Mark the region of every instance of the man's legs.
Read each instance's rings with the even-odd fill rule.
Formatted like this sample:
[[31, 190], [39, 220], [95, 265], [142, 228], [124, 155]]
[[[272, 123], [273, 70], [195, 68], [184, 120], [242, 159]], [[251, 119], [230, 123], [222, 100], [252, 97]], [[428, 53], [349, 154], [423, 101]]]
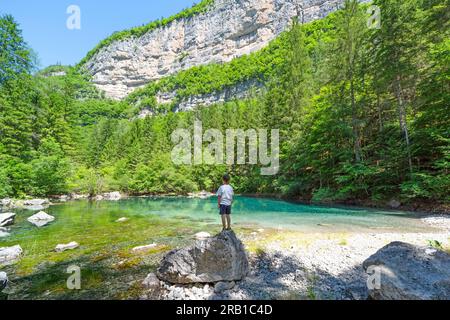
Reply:
[[225, 214], [227, 225], [227, 230], [231, 230], [231, 216], [232, 215], [228, 214], [226, 216]]
[[225, 231], [227, 228], [227, 222], [226, 217], [223, 213], [221, 216], [222, 220], [223, 228]]

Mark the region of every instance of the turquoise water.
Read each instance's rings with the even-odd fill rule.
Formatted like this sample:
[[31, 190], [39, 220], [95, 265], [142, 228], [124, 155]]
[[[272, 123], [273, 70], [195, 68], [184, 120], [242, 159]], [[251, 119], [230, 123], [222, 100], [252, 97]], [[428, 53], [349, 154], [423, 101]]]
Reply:
[[[333, 207], [302, 205], [283, 201], [242, 197], [237, 197], [234, 203], [232, 215], [233, 223], [245, 227], [286, 229], [307, 232], [419, 232], [431, 231], [430, 227], [421, 222], [417, 215], [412, 213], [348, 207]], [[48, 210], [51, 214], [62, 215], [67, 211], [80, 210], [88, 210], [92, 214], [110, 214], [112, 219], [137, 215], [142, 216], [150, 215], [162, 218], [179, 219], [185, 219], [195, 222], [214, 225], [221, 223], [218, 214], [216, 199], [191, 199], [179, 197], [171, 198], [134, 198], [126, 199], [116, 202], [96, 202], [90, 204], [86, 201], [72, 202], [52, 207]], [[90, 219], [88, 214], [85, 219]]]

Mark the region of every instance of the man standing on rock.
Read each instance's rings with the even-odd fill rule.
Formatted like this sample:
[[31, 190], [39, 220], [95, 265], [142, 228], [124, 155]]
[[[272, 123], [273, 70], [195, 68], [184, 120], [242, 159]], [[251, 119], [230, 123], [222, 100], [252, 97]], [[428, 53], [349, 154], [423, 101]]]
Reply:
[[223, 230], [231, 230], [231, 210], [233, 199], [234, 192], [232, 187], [230, 185], [230, 177], [227, 173], [223, 177], [223, 184], [217, 192], [218, 200], [218, 206], [220, 210], [220, 214], [222, 219]]

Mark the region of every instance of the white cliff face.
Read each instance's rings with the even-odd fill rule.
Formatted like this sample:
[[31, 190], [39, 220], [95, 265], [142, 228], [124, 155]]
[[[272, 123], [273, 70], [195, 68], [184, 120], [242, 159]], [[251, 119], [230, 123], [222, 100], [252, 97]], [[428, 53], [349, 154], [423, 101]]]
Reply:
[[[265, 91], [264, 85], [256, 80], [249, 80], [244, 82], [238, 83], [232, 86], [227, 87], [220, 91], [215, 91], [207, 94], [193, 95], [183, 99], [177, 100], [176, 92], [157, 92], [156, 99], [158, 104], [172, 104], [173, 111], [177, 112], [188, 111], [192, 110], [199, 106], [209, 106], [215, 104], [224, 103], [236, 99], [238, 100], [252, 98]], [[140, 117], [143, 118], [154, 114], [145, 109], [141, 111]]]
[[299, 17], [299, 21], [307, 22], [322, 18], [338, 8], [345, 0], [217, 0], [207, 12], [185, 19], [176, 20], [165, 26], [149, 32], [141, 37], [117, 41], [108, 46], [103, 48], [88, 61], [85, 66], [92, 76], [94, 84], [110, 98], [121, 99], [136, 89], [161, 78], [195, 66], [216, 62], [228, 62], [237, 57], [259, 50], [264, 47], [288, 27], [294, 17]]

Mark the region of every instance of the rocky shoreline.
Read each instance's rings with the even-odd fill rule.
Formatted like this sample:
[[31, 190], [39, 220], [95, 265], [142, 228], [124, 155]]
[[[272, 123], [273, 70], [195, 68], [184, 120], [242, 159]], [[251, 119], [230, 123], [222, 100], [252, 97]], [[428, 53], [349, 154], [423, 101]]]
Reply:
[[[228, 283], [229, 287], [224, 290], [217, 290], [214, 284], [200, 284], [176, 285], [165, 282], [157, 283], [158, 290], [153, 289], [142, 295], [140, 299], [191, 300], [270, 300], [274, 299], [301, 300], [368, 300], [369, 294], [367, 283], [368, 276], [363, 266], [364, 262], [384, 247], [391, 243], [400, 242], [409, 244], [419, 247], [427, 247], [432, 254], [439, 250], [450, 251], [450, 217], [429, 217], [422, 220], [437, 229], [435, 233], [377, 233], [338, 235], [307, 235], [296, 233], [289, 233], [249, 254], [249, 274], [244, 280]], [[266, 236], [265, 231], [243, 239], [247, 246]], [[437, 250], [436, 243], [440, 246]]]
[[[309, 199], [287, 197], [277, 194], [241, 194], [247, 197], [279, 200], [308, 205], [327, 206], [345, 206], [361, 208], [370, 208], [384, 210], [394, 210], [414, 212], [423, 216], [432, 215], [450, 215], [450, 204], [431, 202], [422, 202], [404, 203], [395, 199], [385, 202], [377, 202], [366, 200], [338, 201], [330, 202], [313, 202]], [[6, 209], [19, 209], [42, 210], [53, 204], [52, 201], [57, 203], [80, 200], [105, 201], [116, 201], [130, 197], [184, 197], [202, 199], [204, 200], [214, 196], [214, 193], [203, 191], [184, 194], [126, 194], [116, 191], [112, 192], [107, 192], [91, 196], [87, 194], [73, 194], [51, 196], [50, 199], [34, 199], [30, 200], [14, 199], [5, 198], [0, 200], [0, 212], [5, 212]]]

